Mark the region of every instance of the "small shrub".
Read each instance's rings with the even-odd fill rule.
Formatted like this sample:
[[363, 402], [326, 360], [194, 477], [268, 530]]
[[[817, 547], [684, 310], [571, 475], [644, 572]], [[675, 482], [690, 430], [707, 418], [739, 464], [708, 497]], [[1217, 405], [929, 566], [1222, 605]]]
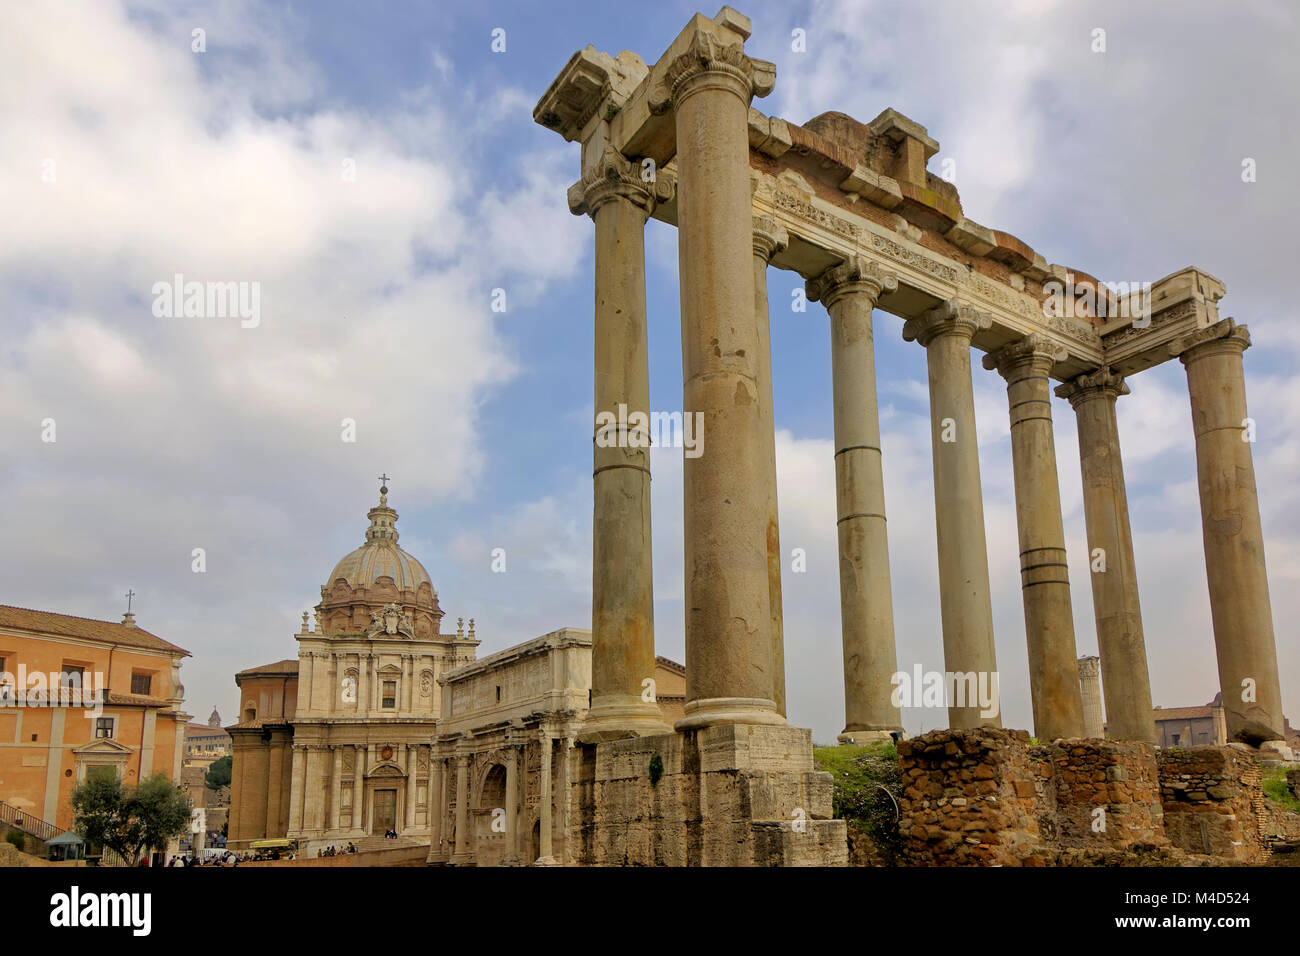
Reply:
[[5, 841], [14, 846], [20, 851], [25, 852], [26, 846], [26, 840], [24, 834], [16, 830], [10, 829], [5, 837]]
[[657, 786], [657, 784], [662, 777], [664, 770], [662, 758], [658, 752], [651, 755], [649, 763], [649, 776], [652, 787]]
[[866, 746], [848, 745], [815, 749], [814, 755], [817, 769], [830, 772], [834, 778], [833, 805], [834, 816], [845, 820], [851, 828], [866, 833], [885, 863], [893, 865], [899, 848], [897, 795], [901, 792], [901, 777], [897, 748], [891, 743]]

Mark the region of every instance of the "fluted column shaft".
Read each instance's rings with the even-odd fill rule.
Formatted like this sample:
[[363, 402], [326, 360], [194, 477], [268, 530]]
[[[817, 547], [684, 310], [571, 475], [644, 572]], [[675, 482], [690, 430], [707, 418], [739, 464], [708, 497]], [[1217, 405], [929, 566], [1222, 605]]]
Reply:
[[1228, 738], [1256, 744], [1285, 737], [1275, 640], [1252, 455], [1244, 381], [1243, 352], [1251, 344], [1248, 329], [1228, 318], [1173, 345], [1186, 369], [1194, 429], [1205, 557], [1221, 690]]
[[680, 731], [721, 723], [784, 723], [772, 698], [774, 692], [767, 539], [768, 489], [763, 480], [768, 447], [758, 381], [761, 341], [755, 310], [748, 124], [749, 101], [757, 90], [771, 90], [772, 67], [745, 58], [741, 45], [720, 49], [699, 47], [673, 61], [666, 74], [675, 115], [678, 181], [678, 227], [685, 414], [702, 413], [702, 454], [684, 460], [686, 635], [687, 678], [685, 716], [676, 725]]
[[1056, 394], [1069, 400], [1076, 413], [1083, 483], [1083, 499], [1104, 697], [1109, 738], [1156, 743], [1149, 678], [1116, 414], [1116, 399], [1130, 392], [1122, 377], [1104, 368], [1057, 387]]
[[991, 324], [988, 316], [956, 303], [950, 301], [904, 324], [904, 339], [917, 341], [927, 349], [940, 592], [945, 668], [950, 673], [969, 676], [977, 689], [983, 687], [992, 693], [992, 707], [984, 708], [972, 701], [968, 683], [954, 681], [954, 688], [964, 692], [965, 699], [948, 701], [949, 726], [954, 729], [1001, 725], [993, 633], [989, 579], [970, 358], [971, 339], [975, 333]]
[[783, 634], [783, 609], [781, 576], [782, 556], [780, 544], [772, 378], [770, 317], [767, 290], [767, 269], [772, 256], [788, 245], [788, 233], [768, 216], [756, 216], [753, 220], [755, 315], [759, 337], [756, 374], [761, 422], [760, 427], [765, 444], [762, 480], [767, 492], [766, 546], [771, 629], [773, 699], [778, 715], [786, 716], [785, 664]]
[[644, 262], [644, 226], [655, 201], [653, 184], [643, 182], [636, 167], [611, 148], [597, 158], [573, 190], [573, 211], [590, 213], [595, 225], [595, 420], [593, 492], [592, 705], [586, 719], [584, 739], [599, 740], [668, 730], [654, 699], [646, 699], [644, 682], [655, 675], [652, 574], [648, 349], [647, 345]]
[[1007, 383], [1024, 614], [1028, 648], [1030, 687], [1036, 736], [1044, 740], [1084, 737], [1083, 714], [1052, 421], [1050, 371], [1064, 356], [1064, 349], [1039, 336], [1032, 335], [984, 358], [985, 368], [996, 368]]
[[1078, 659], [1079, 684], [1083, 709], [1084, 729], [1084, 736], [1090, 738], [1101, 738], [1104, 734], [1104, 723], [1101, 703], [1099, 657], [1087, 656]]
[[855, 256], [806, 284], [809, 298], [823, 302], [830, 316], [839, 571], [846, 721], [840, 741], [864, 743], [902, 730], [900, 710], [893, 704], [891, 678], [897, 669], [884, 496], [872, 320], [874, 306], [882, 291], [897, 289], [897, 279]]

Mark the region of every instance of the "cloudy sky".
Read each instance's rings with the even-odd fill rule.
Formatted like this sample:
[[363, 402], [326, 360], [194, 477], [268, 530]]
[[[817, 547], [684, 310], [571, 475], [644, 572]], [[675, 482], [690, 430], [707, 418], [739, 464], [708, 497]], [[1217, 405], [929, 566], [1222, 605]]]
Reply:
[[[475, 617], [484, 655], [562, 626], [590, 626], [592, 224], [566, 210], [565, 189], [578, 176], [578, 147], [533, 124], [530, 109], [575, 49], [634, 50], [653, 62], [695, 10], [679, 3], [511, 3], [98, 3], [0, 7], [0, 433], [0, 603], [117, 620], [133, 588], [139, 624], [194, 653], [182, 670], [190, 712], [234, 717], [234, 671], [297, 654], [293, 634], [337, 559], [360, 543], [381, 472], [388, 472], [403, 545], [428, 566], [450, 619]], [[798, 123], [831, 109], [868, 121], [889, 106], [925, 125], [951, 161], [967, 215], [1022, 238], [1048, 259], [1115, 281], [1151, 281], [1193, 264], [1228, 283], [1221, 309], [1252, 330], [1245, 362], [1284, 699], [1292, 717], [1300, 701], [1300, 380], [1300, 329], [1294, 305], [1300, 80], [1296, 8], [1287, 2], [1095, 3], [814, 1], [743, 5], [755, 24], [750, 53], [777, 62], [777, 90], [758, 107]], [[806, 549], [807, 573], [784, 575], [790, 719], [828, 742], [843, 725], [828, 328], [821, 306], [787, 313], [797, 275], [772, 271], [770, 281], [782, 547]], [[1175, 361], [1136, 376], [1119, 412], [1154, 701], [1167, 707], [1205, 703], [1217, 691], [1185, 375]], [[901, 319], [878, 312], [875, 322], [899, 666], [942, 669], [924, 350], [901, 340]], [[1005, 391], [976, 361], [975, 386], [996, 634], [1007, 726], [1031, 727]], [[657, 646], [683, 661], [681, 451], [653, 453]], [[647, 235], [652, 409], [681, 407], [675, 232], [652, 222]], [[1073, 413], [1059, 400], [1054, 409], [1079, 653], [1096, 653]], [[153, 286], [175, 276], [260, 283], [260, 322], [155, 316]], [[944, 724], [943, 711], [906, 711], [910, 733]], [[492, 549], [506, 549], [506, 573], [492, 573]], [[492, 289], [506, 290], [506, 312], [492, 311]], [[205, 549], [206, 572], [192, 572], [193, 549]], [[1106, 30], [1106, 52], [1092, 52], [1094, 29]], [[1255, 159], [1256, 182], [1241, 181], [1245, 158]], [[806, 52], [792, 50], [793, 30], [806, 31]]]

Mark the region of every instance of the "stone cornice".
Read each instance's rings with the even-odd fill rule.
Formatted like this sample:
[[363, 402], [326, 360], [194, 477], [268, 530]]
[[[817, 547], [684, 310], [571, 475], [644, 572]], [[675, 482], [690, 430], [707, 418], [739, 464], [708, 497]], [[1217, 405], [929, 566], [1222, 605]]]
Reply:
[[882, 293], [895, 291], [898, 286], [897, 276], [883, 268], [877, 262], [855, 255], [828, 269], [820, 275], [806, 282], [806, 296], [813, 301], [820, 301], [828, 308], [843, 296], [858, 294], [868, 297], [873, 305]]
[[1093, 372], [1080, 375], [1069, 381], [1057, 386], [1055, 390], [1055, 396], [1069, 400], [1072, 406], [1077, 409], [1084, 401], [1104, 397], [1112, 401], [1123, 395], [1131, 394], [1123, 376], [1114, 372], [1108, 366], [1097, 369]]
[[649, 70], [638, 55], [625, 51], [614, 58], [589, 46], [574, 54], [535, 107], [533, 113], [534, 121], [559, 133], [568, 141], [579, 140], [594, 118], [608, 119], [615, 115], [643, 80]]
[[949, 300], [920, 315], [909, 319], [904, 323], [903, 336], [905, 341], [916, 341], [926, 348], [938, 337], [948, 335], [964, 338], [968, 343], [976, 333], [991, 326], [991, 316], [967, 303]]
[[1219, 322], [1172, 341], [1168, 346], [1169, 354], [1180, 359], [1184, 365], [1190, 361], [1208, 354], [1226, 351], [1242, 352], [1252, 344], [1247, 326], [1236, 324], [1233, 318], [1226, 318]]

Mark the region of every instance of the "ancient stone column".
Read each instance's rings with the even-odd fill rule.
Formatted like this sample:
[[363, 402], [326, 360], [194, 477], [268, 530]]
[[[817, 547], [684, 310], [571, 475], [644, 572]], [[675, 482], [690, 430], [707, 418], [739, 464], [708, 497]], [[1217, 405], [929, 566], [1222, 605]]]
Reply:
[[644, 226], [656, 200], [653, 183], [642, 181], [639, 170], [611, 147], [593, 161], [571, 193], [571, 211], [590, 213], [595, 225], [595, 395], [592, 647], [592, 703], [582, 735], [588, 742], [669, 731], [645, 681], [655, 678], [651, 543], [649, 398], [644, 265]]
[[354, 749], [354, 772], [352, 790], [352, 815], [351, 828], [364, 834], [365, 825], [363, 812], [364, 796], [363, 786], [366, 768], [366, 745], [356, 745]]
[[418, 780], [418, 745], [408, 745], [406, 749], [406, 767], [407, 771], [404, 816], [404, 830], [407, 834], [414, 828], [415, 822]]
[[897, 666], [889, 568], [872, 323], [873, 307], [882, 291], [897, 289], [896, 277], [883, 273], [876, 265], [854, 257], [806, 283], [808, 298], [824, 303], [830, 316], [839, 568], [846, 724], [839, 741], [857, 743], [890, 738], [891, 732], [902, 731], [900, 710], [892, 704], [892, 678]]
[[506, 761], [505, 814], [506, 838], [506, 848], [503, 862], [508, 865], [514, 865], [520, 862], [518, 827], [519, 786], [518, 781], [518, 747], [510, 736], [505, 747]]
[[341, 745], [331, 747], [333, 755], [330, 784], [330, 796], [329, 829], [336, 832], [340, 827], [340, 813], [341, 789], [343, 758], [343, 749]]
[[562, 754], [561, 761], [562, 778], [559, 791], [560, 796], [561, 830], [563, 842], [561, 853], [558, 862], [568, 864], [570, 857], [572, 816], [573, 760], [575, 741], [574, 736], [569, 735], [561, 739]]
[[767, 512], [766, 535], [769, 603], [770, 607], [773, 687], [772, 695], [778, 715], [786, 716], [782, 586], [781, 581], [782, 552], [780, 547], [771, 358], [770, 318], [767, 291], [767, 269], [773, 255], [788, 245], [787, 231], [768, 216], [754, 216], [753, 221], [755, 315], [759, 336], [756, 373], [761, 421], [761, 433], [765, 441], [763, 481], [767, 488]]
[[435, 753], [431, 753], [430, 766], [430, 781], [428, 795], [428, 815], [430, 827], [430, 850], [428, 861], [440, 863], [446, 861], [446, 854], [442, 845], [443, 837], [443, 822], [446, 800], [446, 783], [445, 760]]
[[1101, 699], [1099, 658], [1095, 656], [1085, 656], [1078, 659], [1078, 677], [1083, 710], [1084, 736], [1090, 738], [1102, 738], [1104, 734], [1104, 724]]
[[1194, 427], [1205, 558], [1222, 698], [1229, 739], [1257, 745], [1285, 739], [1278, 669], [1259, 508], [1251, 448], [1255, 430], [1247, 412], [1242, 352], [1251, 345], [1248, 329], [1228, 318], [1170, 345], [1186, 368]]
[[997, 370], [1007, 382], [1024, 613], [1028, 648], [1030, 686], [1036, 737], [1046, 741], [1084, 736], [1083, 714], [1052, 421], [1050, 370], [1065, 357], [1065, 350], [1044, 337], [1031, 335], [983, 358], [984, 368]]
[[552, 806], [553, 802], [552, 779], [552, 738], [546, 730], [542, 729], [539, 736], [540, 754], [539, 802], [539, 857], [536, 863], [540, 865], [550, 865], [555, 863], [552, 853]]
[[[991, 324], [988, 316], [951, 300], [905, 323], [903, 334], [906, 341], [916, 340], [926, 348], [931, 412], [933, 462], [942, 628], [946, 672], [958, 675], [951, 689], [957, 692], [948, 703], [949, 726], [955, 730], [981, 726], [1001, 727], [982, 498], [970, 358], [972, 335]], [[980, 690], [990, 697], [990, 707], [981, 707], [977, 697]]]
[[1083, 483], [1083, 498], [1093, 594], [1109, 737], [1118, 740], [1137, 740], [1155, 744], [1156, 738], [1132, 543], [1115, 408], [1117, 397], [1130, 392], [1122, 377], [1103, 368], [1056, 387], [1055, 394], [1069, 400], [1076, 413]]
[[455, 852], [450, 862], [456, 864], [468, 862], [470, 858], [468, 823], [468, 768], [471, 754], [459, 751], [456, 755], [457, 771], [456, 806], [455, 823]]
[[652, 94], [652, 107], [675, 109], [680, 291], [683, 346], [683, 414], [702, 414], [700, 443], [684, 463], [687, 697], [679, 731], [723, 723], [784, 724], [774, 700], [767, 533], [769, 487], [763, 479], [768, 446], [759, 383], [761, 338], [755, 317], [752, 212], [749, 166], [748, 109], [753, 94], [769, 92], [775, 79], [772, 65], [747, 58], [740, 43], [725, 47], [697, 34], [690, 49], [668, 65], [664, 85]]

